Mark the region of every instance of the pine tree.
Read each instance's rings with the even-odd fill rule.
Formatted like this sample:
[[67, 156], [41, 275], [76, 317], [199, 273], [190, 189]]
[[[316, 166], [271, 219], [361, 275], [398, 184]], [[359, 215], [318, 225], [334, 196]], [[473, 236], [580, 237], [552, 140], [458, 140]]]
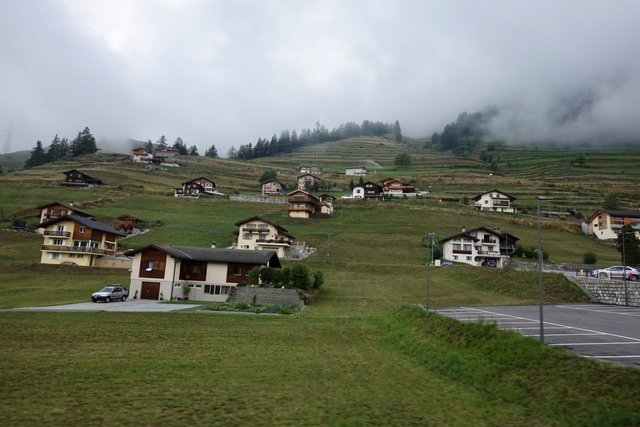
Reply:
[[163, 135], [157, 140], [157, 144], [158, 148], [163, 149], [167, 149], [168, 145], [167, 144], [167, 140], [165, 136]]
[[205, 156], [208, 157], [216, 158], [218, 157], [218, 153], [216, 148], [215, 145], [211, 145], [211, 147], [209, 147], [205, 153]]
[[30, 158], [25, 162], [25, 168], [29, 168], [41, 165], [47, 162], [46, 154], [42, 146], [42, 142], [38, 140], [35, 146], [31, 152]]
[[97, 148], [95, 139], [91, 133], [89, 128], [85, 127], [72, 142], [70, 146], [71, 156], [75, 157], [86, 154], [91, 154], [97, 152]]
[[396, 142], [401, 143], [403, 139], [402, 136], [400, 125], [398, 120], [396, 120], [394, 126], [394, 133]]
[[189, 155], [192, 156], [199, 156], [198, 148], [194, 145], [192, 145], [189, 149]]
[[175, 141], [172, 147], [173, 149], [177, 150], [177, 151], [179, 155], [187, 155], [189, 152], [186, 145], [180, 137], [178, 137]]

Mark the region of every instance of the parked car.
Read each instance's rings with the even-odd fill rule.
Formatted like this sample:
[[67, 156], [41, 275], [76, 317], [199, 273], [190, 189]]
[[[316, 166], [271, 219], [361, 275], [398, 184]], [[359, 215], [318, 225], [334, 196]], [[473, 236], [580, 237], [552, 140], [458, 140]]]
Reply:
[[93, 303], [100, 301], [110, 302], [114, 300], [118, 300], [125, 301], [129, 294], [127, 288], [120, 284], [114, 284], [102, 288], [100, 291], [93, 293], [91, 299]]
[[497, 267], [497, 263], [495, 259], [485, 259], [481, 264], [482, 266], [491, 267]]
[[615, 279], [622, 280], [625, 276], [627, 280], [637, 281], [640, 280], [640, 271], [634, 268], [627, 266], [613, 266], [605, 268], [591, 271], [591, 276], [603, 279]]

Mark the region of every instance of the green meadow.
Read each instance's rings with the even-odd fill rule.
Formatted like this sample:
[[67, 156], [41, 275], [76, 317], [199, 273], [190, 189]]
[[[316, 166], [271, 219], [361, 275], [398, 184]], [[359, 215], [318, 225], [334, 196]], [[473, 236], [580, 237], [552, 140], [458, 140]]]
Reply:
[[[152, 243], [226, 247], [233, 242], [234, 222], [259, 214], [285, 227], [297, 239], [318, 250], [302, 263], [325, 274], [322, 292], [305, 309], [290, 317], [196, 311], [165, 313], [71, 313], [4, 310], [0, 314], [4, 332], [0, 338], [0, 424], [5, 425], [339, 425], [534, 425], [636, 425], [640, 423], [640, 371], [576, 356], [486, 324], [463, 324], [423, 311], [426, 283], [424, 234], [433, 231], [441, 239], [465, 227], [492, 226], [520, 237], [522, 246], [536, 246], [536, 217], [530, 213], [513, 216], [475, 212], [469, 205], [438, 203], [439, 196], [470, 196], [491, 188], [503, 188], [531, 206], [537, 192], [549, 194], [588, 213], [598, 207], [609, 192], [597, 184], [606, 173], [589, 168], [570, 168], [576, 150], [506, 150], [503, 175], [491, 176], [480, 162], [425, 150], [417, 146], [398, 146], [386, 139], [365, 138], [344, 142], [342, 146], [311, 147], [288, 155], [251, 162], [197, 159], [173, 170], [149, 169], [132, 163], [124, 156], [104, 154], [0, 175], [0, 225], [8, 227], [14, 217], [24, 218], [32, 226], [37, 224], [35, 206], [53, 201], [72, 202], [106, 222], [126, 212], [149, 223], [151, 232], [120, 241], [123, 250]], [[303, 220], [286, 217], [286, 205], [234, 202], [227, 198], [190, 200], [172, 198], [172, 188], [198, 175], [214, 179], [223, 193], [257, 194], [259, 174], [268, 169], [278, 170], [284, 182], [293, 183], [298, 165], [314, 161], [331, 166], [328, 179], [343, 187], [350, 183], [339, 171], [372, 159], [382, 167], [371, 180], [394, 176], [412, 180], [431, 191], [427, 199], [386, 202], [340, 201], [335, 214], [326, 220]], [[105, 283], [129, 281], [126, 270], [39, 265], [41, 235], [3, 230], [0, 236], [0, 309], [87, 301], [91, 292]], [[536, 273], [509, 269], [499, 270], [458, 265], [430, 269], [430, 305], [534, 304], [537, 300]], [[581, 263], [585, 252], [593, 252], [602, 266], [619, 262], [617, 250], [581, 234], [578, 219], [568, 216], [542, 219], [542, 241], [552, 263]], [[638, 165], [640, 152], [613, 151], [596, 158], [606, 160], [615, 188], [628, 189], [620, 203], [638, 203], [637, 191], [615, 164]], [[545, 299], [549, 303], [588, 302], [580, 290], [560, 274], [544, 274]], [[57, 186], [63, 171], [74, 167], [104, 180], [106, 185], [83, 190]], [[397, 170], [389, 150], [408, 150], [415, 160], [410, 170]], [[563, 170], [570, 181], [555, 175]], [[587, 153], [587, 165], [597, 157]]]

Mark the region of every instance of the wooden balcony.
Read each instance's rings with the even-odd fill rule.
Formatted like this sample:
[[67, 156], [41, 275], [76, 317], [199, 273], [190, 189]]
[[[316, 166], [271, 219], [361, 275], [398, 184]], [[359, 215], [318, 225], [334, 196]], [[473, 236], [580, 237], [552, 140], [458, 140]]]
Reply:
[[71, 234], [70, 232], [54, 230], [45, 230], [44, 232], [44, 236], [57, 237], [68, 238], [72, 235]]
[[[104, 255], [108, 253], [106, 250], [98, 248], [92, 247], [68, 246], [60, 245], [42, 245], [41, 248], [42, 251], [53, 252], [78, 253], [85, 254], [89, 254]], [[113, 253], [115, 251], [109, 251], [109, 252]]]

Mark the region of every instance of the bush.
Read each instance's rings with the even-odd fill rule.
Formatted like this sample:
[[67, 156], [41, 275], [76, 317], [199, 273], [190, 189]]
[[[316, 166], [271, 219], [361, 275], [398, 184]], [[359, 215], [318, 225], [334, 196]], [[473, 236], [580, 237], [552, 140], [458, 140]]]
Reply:
[[290, 271], [290, 277], [291, 283], [294, 287], [303, 289], [308, 290], [311, 284], [311, 280], [310, 274], [308, 270], [305, 266], [299, 264], [295, 264]]
[[323, 285], [324, 281], [324, 276], [322, 271], [315, 271], [313, 274], [314, 277], [313, 288], [318, 289]]
[[592, 265], [597, 263], [597, 255], [591, 252], [585, 252], [583, 258], [583, 263], [588, 265]]

